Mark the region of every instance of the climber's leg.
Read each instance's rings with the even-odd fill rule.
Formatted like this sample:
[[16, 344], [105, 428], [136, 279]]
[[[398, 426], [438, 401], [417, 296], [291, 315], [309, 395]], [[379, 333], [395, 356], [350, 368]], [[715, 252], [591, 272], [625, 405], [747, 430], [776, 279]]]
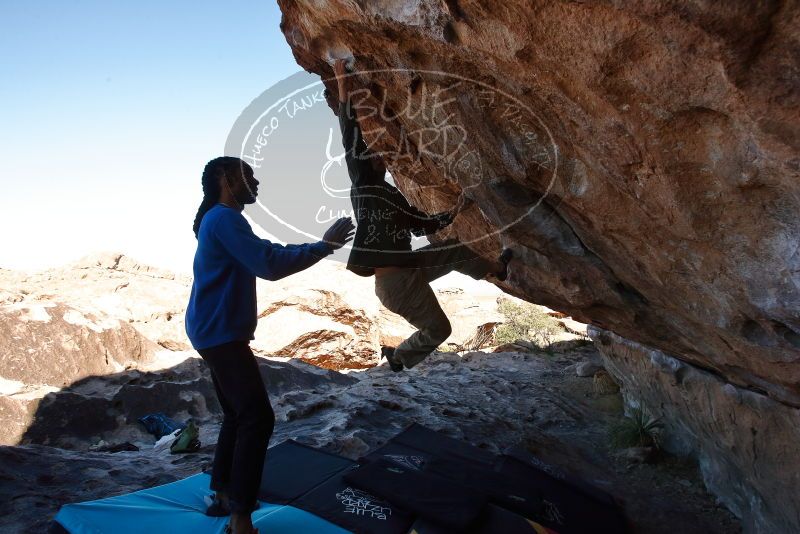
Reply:
[[404, 318], [419, 330], [395, 348], [395, 354], [407, 369], [415, 366], [442, 344], [451, 335], [451, 325], [423, 274], [421, 269], [398, 269], [385, 272], [376, 273], [375, 293], [386, 308]]
[[478, 255], [466, 246], [453, 239], [423, 247], [417, 250], [421, 259], [423, 276], [428, 283], [454, 271], [460, 272], [477, 280], [484, 279], [488, 275], [502, 270], [502, 266], [497, 262], [489, 261]]

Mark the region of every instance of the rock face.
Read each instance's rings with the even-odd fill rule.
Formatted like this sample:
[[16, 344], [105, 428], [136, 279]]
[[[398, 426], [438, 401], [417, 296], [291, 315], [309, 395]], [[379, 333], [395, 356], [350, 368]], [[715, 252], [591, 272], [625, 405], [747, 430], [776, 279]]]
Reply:
[[[430, 213], [453, 206], [461, 191], [476, 203], [457, 218], [451, 232], [484, 254], [496, 253], [501, 242], [519, 251], [511, 276], [502, 289], [667, 353], [737, 389], [757, 392], [766, 402], [753, 410], [800, 408], [800, 72], [800, 4], [793, 1], [672, 2], [397, 0], [370, 2], [335, 0], [278, 0], [284, 16], [280, 26], [300, 66], [325, 78], [333, 76], [329, 58], [355, 56], [355, 84], [366, 90], [361, 97], [362, 128], [371, 147], [382, 152], [395, 181], [418, 207]], [[780, 525], [785, 518], [771, 508], [753, 515]], [[698, 404], [696, 417], [712, 419], [717, 405]], [[677, 393], [664, 391], [661, 399], [677, 416], [682, 409], [671, 404]], [[769, 447], [759, 461], [779, 467], [780, 460]], [[720, 460], [735, 463], [735, 453], [717, 448]], [[783, 425], [787, 420], [764, 414], [764, 424]], [[730, 421], [733, 434], [745, 431]], [[629, 376], [630, 388], [642, 382]], [[630, 366], [625, 372], [645, 372]]]
[[71, 264], [34, 273], [0, 270], [0, 303], [27, 302], [37, 302], [50, 299], [66, 303], [84, 313], [92, 314], [98, 317], [129, 324], [151, 341], [171, 350], [182, 350], [191, 348], [185, 334], [183, 317], [192, 281], [187, 277], [141, 263], [120, 253], [100, 252], [83, 258]]
[[[371, 92], [366, 102], [383, 111], [363, 121], [367, 138], [386, 154], [390, 170], [410, 198], [427, 211], [451, 205], [463, 189], [477, 204], [457, 219], [453, 230], [463, 241], [490, 235], [474, 245], [485, 252], [497, 248], [500, 240], [518, 247], [521, 259], [504, 289], [711, 369], [734, 383], [763, 390], [780, 402], [800, 405], [800, 218], [800, 119], [800, 30], [800, 6], [795, 2], [736, 0], [722, 3], [618, 2], [384, 0], [380, 2], [279, 1], [283, 14], [282, 29], [299, 65], [326, 78], [332, 75], [328, 56], [354, 54], [357, 70], [402, 69], [356, 74], [356, 82]], [[430, 148], [401, 133], [433, 128], [443, 122], [466, 131], [462, 150], [471, 150], [483, 173], [477, 184]], [[461, 77], [459, 88], [438, 101], [438, 116], [420, 112], [424, 99], [456, 82], [431, 70]], [[492, 100], [481, 91], [487, 87], [509, 96]], [[398, 157], [400, 141], [405, 142], [412, 157]]]
[[378, 332], [371, 317], [362, 309], [354, 308], [335, 292], [323, 289], [300, 289], [276, 299], [275, 291], [271, 291], [260, 317], [253, 346], [267, 352], [280, 356], [297, 357], [323, 367], [334, 368], [366, 368], [377, 364], [376, 349], [379, 345]]
[[[297, 358], [330, 369], [361, 369], [378, 365], [381, 345], [394, 346], [414, 332], [414, 328], [402, 318], [383, 307], [374, 294], [374, 279], [355, 276], [338, 263], [322, 262], [311, 269], [276, 282], [257, 282], [259, 323], [251, 346], [267, 354]], [[444, 288], [437, 291], [437, 297], [452, 323], [453, 332], [447, 341], [462, 345], [473, 336], [482, 325], [503, 320], [497, 309], [498, 290], [467, 293], [459, 288]]]
[[155, 345], [127, 323], [105, 317], [98, 317], [57, 302], [42, 300], [28, 303], [24, 302], [0, 306], [0, 378], [28, 384], [42, 384], [56, 386], [64, 386], [86, 376], [110, 374], [124, 369], [127, 364], [145, 362], [151, 358]]
[[611, 333], [590, 327], [593, 339], [603, 355], [606, 367], [622, 385], [622, 393], [628, 406], [643, 408], [654, 418], [661, 418], [665, 424], [664, 445], [669, 451], [697, 456], [706, 486], [742, 519], [746, 530], [754, 532], [797, 532], [800, 527], [800, 510], [797, 505], [800, 494], [800, 459], [797, 454], [800, 437], [800, 410], [777, 402], [762, 394], [727, 383], [718, 376], [680, 361], [661, 352], [624, 339]]
[[[59, 310], [56, 316], [91, 325], [96, 330], [103, 324], [112, 324], [127, 336], [138, 336], [144, 344], [149, 340], [172, 352], [192, 349], [185, 332], [184, 316], [192, 278], [140, 263], [121, 253], [103, 252], [91, 255], [66, 266], [33, 273], [0, 269], [0, 306], [18, 326], [0, 327], [0, 347], [5, 346], [5, 358], [19, 359], [32, 369], [37, 361], [52, 366], [58, 360], [43, 352], [34, 358], [29, 350], [38, 343], [31, 333], [13, 333], [10, 329], [19, 329], [21, 324], [42, 324], [39, 339], [47, 341], [48, 336], [60, 336], [62, 327], [47, 321], [34, 322], [35, 317], [47, 318], [47, 306], [68, 304], [71, 311]], [[383, 308], [374, 293], [373, 280], [354, 276], [340, 264], [325, 261], [306, 271], [276, 282], [257, 281], [259, 323], [252, 346], [265, 353], [299, 358], [330, 369], [366, 368], [377, 364], [381, 344], [394, 345], [415, 331], [403, 319]], [[442, 306], [452, 319], [454, 332], [448, 340], [461, 345], [484, 324], [501, 320], [496, 301], [499, 291], [465, 294], [457, 288], [440, 290], [439, 295]], [[51, 384], [35, 370], [27, 377], [12, 377], [0, 372], [0, 377], [22, 381], [26, 384]], [[90, 362], [93, 358], [90, 350], [85, 358], [86, 374], [109, 374], [118, 368], [100, 369]], [[131, 346], [124, 352], [128, 364], [137, 360], [135, 347]], [[110, 338], [104, 342], [111, 354], [119, 343]], [[65, 383], [79, 377], [70, 376]]]
[[127, 323], [79, 310], [56, 301], [36, 300], [0, 305], [0, 444], [15, 444], [32, 421], [40, 400], [43, 396], [88, 376], [113, 374], [127, 368], [146, 364], [153, 358], [157, 345], [149, 340]]

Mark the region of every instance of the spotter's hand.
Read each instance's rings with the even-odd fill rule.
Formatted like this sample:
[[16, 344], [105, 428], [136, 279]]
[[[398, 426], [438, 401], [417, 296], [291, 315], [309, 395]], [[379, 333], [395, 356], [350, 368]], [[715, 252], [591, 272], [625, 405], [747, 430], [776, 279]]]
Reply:
[[337, 219], [333, 224], [325, 233], [321, 240], [331, 246], [334, 250], [342, 248], [346, 243], [352, 240], [354, 233], [355, 227], [350, 217], [344, 217]]

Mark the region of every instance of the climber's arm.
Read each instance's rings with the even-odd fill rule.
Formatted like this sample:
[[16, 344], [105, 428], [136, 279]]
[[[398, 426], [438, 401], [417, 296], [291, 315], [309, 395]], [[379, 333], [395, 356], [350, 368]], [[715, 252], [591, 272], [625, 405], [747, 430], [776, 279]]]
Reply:
[[369, 161], [369, 157], [378, 157], [371, 154], [363, 138], [361, 128], [357, 120], [356, 107], [353, 103], [353, 92], [351, 88], [351, 78], [346, 71], [345, 60], [339, 59], [334, 64], [334, 71], [336, 75], [338, 92], [338, 117], [342, 136], [342, 140], [345, 151], [345, 159], [351, 181], [354, 185], [362, 185], [370, 183], [376, 179], [375, 173]]
[[432, 234], [443, 229], [451, 224], [453, 220], [453, 216], [448, 212], [444, 212], [428, 215], [410, 204], [400, 191], [396, 188], [386, 183], [385, 187], [389, 187], [394, 191], [393, 200], [396, 206], [404, 215], [409, 229], [412, 234], [419, 237]]

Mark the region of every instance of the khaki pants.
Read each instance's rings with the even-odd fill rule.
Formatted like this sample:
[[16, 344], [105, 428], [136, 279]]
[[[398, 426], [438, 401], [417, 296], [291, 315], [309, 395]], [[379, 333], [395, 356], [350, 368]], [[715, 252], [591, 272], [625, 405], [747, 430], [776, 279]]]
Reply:
[[419, 249], [423, 267], [399, 269], [376, 275], [375, 284], [375, 294], [386, 308], [404, 318], [419, 330], [396, 347], [395, 354], [403, 363], [406, 368], [410, 368], [417, 364], [430, 354], [450, 336], [452, 328], [429, 283], [453, 271], [457, 271], [476, 279], [483, 279], [493, 267], [492, 263], [476, 255], [469, 248], [454, 241], [448, 241]]

